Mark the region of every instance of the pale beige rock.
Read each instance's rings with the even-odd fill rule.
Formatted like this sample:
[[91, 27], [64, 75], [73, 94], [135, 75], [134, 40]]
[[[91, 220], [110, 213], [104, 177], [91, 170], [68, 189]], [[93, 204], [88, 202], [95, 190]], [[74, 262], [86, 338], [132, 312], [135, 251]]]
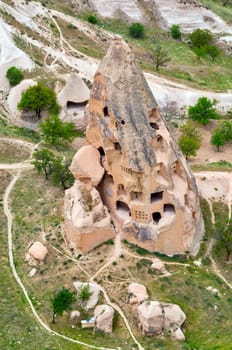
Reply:
[[179, 328], [178, 328], [172, 332], [171, 333], [172, 337], [179, 341], [185, 341], [185, 336], [181, 329]]
[[91, 183], [93, 186], [97, 186], [100, 182], [103, 176], [105, 171], [103, 167], [101, 166], [100, 161], [100, 154], [98, 150], [93, 146], [91, 145], [86, 145], [88, 146], [84, 146], [80, 149], [78, 151], [75, 155], [72, 161], [70, 169], [75, 178], [83, 181]]
[[69, 108], [69, 103], [77, 104], [76, 108], [77, 106], [78, 108], [78, 104], [82, 104], [88, 101], [90, 96], [90, 92], [88, 87], [87, 86], [79, 76], [77, 73], [72, 73], [67, 80], [67, 81], [64, 87], [57, 96], [58, 103], [66, 110]]
[[136, 303], [140, 303], [146, 300], [148, 297], [147, 291], [145, 286], [137, 283], [131, 283], [128, 288], [129, 293], [133, 295], [132, 296], [130, 299], [130, 303], [132, 304]]
[[100, 305], [96, 307], [94, 311], [94, 315], [96, 322], [96, 328], [106, 333], [112, 333], [113, 320], [114, 314], [114, 310], [111, 306], [107, 305]]
[[99, 298], [100, 290], [101, 289], [99, 285], [95, 283], [94, 283], [75, 281], [74, 283], [73, 281], [74, 288], [77, 290], [78, 294], [80, 290], [83, 286], [88, 285], [89, 285], [89, 290], [91, 294], [91, 295], [88, 301], [87, 302], [85, 309], [88, 310], [94, 308], [98, 302]]
[[76, 180], [73, 187], [65, 191], [64, 216], [65, 214], [65, 230], [67, 239], [71, 247], [77, 251], [80, 250], [84, 255], [98, 245], [105, 241], [115, 237], [115, 233], [111, 226], [111, 217], [106, 206], [103, 205], [101, 198], [98, 192], [95, 188], [89, 187], [86, 184]]
[[74, 320], [79, 318], [80, 316], [80, 312], [77, 310], [73, 310], [70, 315], [70, 320]]
[[30, 256], [34, 259], [38, 261], [44, 261], [48, 252], [47, 248], [41, 243], [37, 241], [38, 242], [33, 243], [33, 245], [29, 248], [28, 252]]
[[37, 272], [37, 270], [35, 267], [33, 268], [32, 269], [28, 274], [29, 277], [33, 277]]
[[162, 304], [164, 312], [165, 318], [164, 326], [166, 330], [172, 329], [175, 327], [179, 327], [185, 322], [186, 318], [185, 314], [184, 313], [178, 305], [174, 304]]
[[168, 271], [166, 269], [164, 262], [158, 258], [153, 258], [152, 261], [151, 269], [156, 270], [157, 270], [163, 273], [167, 273]]
[[22, 81], [19, 84], [14, 87], [12, 87], [9, 93], [7, 100], [7, 104], [10, 112], [14, 113], [15, 114], [20, 113], [17, 107], [17, 106], [20, 101], [22, 97], [22, 95], [26, 90], [32, 86], [36, 85], [36, 83], [34, 80], [30, 79], [26, 79]]

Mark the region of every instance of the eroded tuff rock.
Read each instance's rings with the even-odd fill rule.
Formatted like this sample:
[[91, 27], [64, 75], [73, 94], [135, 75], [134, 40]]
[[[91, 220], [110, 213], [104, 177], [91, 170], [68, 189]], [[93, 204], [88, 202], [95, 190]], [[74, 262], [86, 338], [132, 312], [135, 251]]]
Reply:
[[113, 320], [114, 314], [114, 310], [111, 306], [107, 305], [99, 305], [95, 308], [94, 312], [94, 316], [96, 321], [96, 328], [106, 333], [112, 333]]
[[67, 238], [70, 245], [75, 250], [81, 250], [84, 254], [91, 250], [96, 246], [109, 239], [113, 238], [115, 234], [111, 227], [111, 218], [107, 208], [103, 204], [99, 193], [95, 188], [88, 185], [83, 182], [76, 180], [73, 187], [67, 190], [65, 194], [65, 203], [64, 207], [65, 215], [65, 229]]
[[87, 285], [89, 286], [89, 290], [91, 294], [90, 298], [89, 298], [85, 307], [86, 311], [87, 310], [94, 308], [98, 302], [100, 291], [101, 289], [99, 285], [95, 283], [94, 283], [76, 281], [72, 283], [74, 287], [77, 291], [79, 293], [82, 287]]
[[101, 163], [105, 170], [105, 174], [98, 188], [104, 203], [109, 209], [114, 219], [121, 228], [124, 238], [151, 251], [158, 251], [169, 255], [190, 253], [197, 254], [204, 228], [195, 181], [185, 159], [173, 140], [164, 121], [159, 114], [157, 104], [148, 86], [142, 73], [135, 63], [134, 58], [127, 44], [120, 39], [116, 39], [103, 59], [96, 73], [89, 103], [88, 115], [87, 142], [100, 151]]
[[137, 283], [131, 283], [128, 288], [128, 292], [130, 293], [130, 304], [135, 304], [140, 303], [148, 299], [148, 296], [147, 291], [145, 286]]
[[157, 301], [145, 301], [144, 303], [138, 306], [138, 315], [141, 329], [144, 334], [151, 335], [159, 334], [165, 331], [171, 332], [172, 336], [179, 340], [184, 340], [185, 338], [183, 333], [180, 327], [182, 326], [186, 319], [186, 317], [184, 313], [178, 305], [172, 304], [161, 303]]
[[30, 257], [35, 260], [40, 262], [44, 261], [48, 253], [48, 251], [46, 247], [40, 242], [36, 241], [30, 247], [28, 251], [29, 257], [28, 255], [28, 259]]

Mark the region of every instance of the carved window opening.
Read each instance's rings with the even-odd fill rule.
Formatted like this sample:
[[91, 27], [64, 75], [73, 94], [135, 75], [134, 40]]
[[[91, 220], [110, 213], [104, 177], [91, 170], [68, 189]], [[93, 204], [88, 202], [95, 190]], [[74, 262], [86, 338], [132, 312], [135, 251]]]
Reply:
[[196, 213], [195, 210], [192, 214], [193, 219], [196, 219]]
[[180, 176], [182, 175], [182, 171], [180, 162], [178, 161], [177, 161], [173, 163], [172, 166], [173, 173], [174, 173]]
[[125, 121], [123, 120], [121, 120], [121, 125], [125, 125]]
[[118, 195], [122, 195], [125, 194], [125, 189], [123, 184], [118, 184], [117, 190], [118, 194]]
[[150, 123], [151, 128], [156, 129], [154, 130], [159, 130], [159, 128], [158, 124], [154, 122], [150, 122], [149, 125]]
[[68, 108], [66, 109], [73, 109], [77, 108], [84, 107], [86, 106], [88, 101], [80, 102], [79, 103], [71, 101], [67, 101], [66, 107]]
[[156, 192], [151, 194], [151, 203], [154, 203], [163, 199], [163, 191], [159, 191], [161, 192]]
[[116, 204], [116, 208], [119, 215], [120, 216], [125, 218], [129, 218], [131, 215], [130, 209], [128, 205], [124, 202], [120, 201], [117, 201]]
[[104, 117], [109, 117], [108, 108], [106, 105], [103, 109]]
[[135, 213], [135, 220], [140, 221], [148, 221], [148, 214], [143, 211], [136, 210]]
[[159, 144], [160, 143], [163, 141], [163, 137], [160, 135], [159, 134], [156, 138], [156, 140]]
[[142, 196], [142, 192], [131, 192], [130, 195], [131, 200], [141, 200]]
[[159, 115], [157, 109], [158, 108], [153, 108], [149, 114], [149, 119], [153, 121], [154, 120], [158, 120], [159, 119]]
[[133, 173], [133, 171], [131, 169], [124, 166], [121, 166], [121, 171], [122, 171], [130, 175], [134, 174]]
[[106, 180], [112, 184], [114, 184], [113, 176], [110, 174], [106, 173], [105, 176]]
[[161, 218], [161, 213], [159, 212], [154, 212], [153, 214], [152, 212], [152, 217], [154, 222], [158, 224]]
[[187, 194], [185, 194], [184, 197], [185, 205], [189, 206], [189, 198]]
[[99, 147], [98, 150], [101, 156], [105, 156], [105, 152], [103, 148], [101, 147]]
[[114, 149], [120, 151], [121, 151], [121, 145], [117, 142], [115, 142], [114, 145]]
[[165, 204], [164, 207], [164, 212], [167, 213], [175, 213], [175, 209], [174, 205], [170, 204]]

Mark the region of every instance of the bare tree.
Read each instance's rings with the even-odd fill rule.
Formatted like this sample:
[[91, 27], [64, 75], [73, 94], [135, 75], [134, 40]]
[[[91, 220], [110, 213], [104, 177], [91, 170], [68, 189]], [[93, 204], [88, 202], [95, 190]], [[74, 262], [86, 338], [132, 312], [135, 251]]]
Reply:
[[159, 45], [157, 45], [154, 50], [153, 53], [152, 58], [155, 64], [155, 70], [158, 71], [159, 71], [160, 66], [163, 66], [170, 61], [170, 59], [168, 55], [168, 52]]

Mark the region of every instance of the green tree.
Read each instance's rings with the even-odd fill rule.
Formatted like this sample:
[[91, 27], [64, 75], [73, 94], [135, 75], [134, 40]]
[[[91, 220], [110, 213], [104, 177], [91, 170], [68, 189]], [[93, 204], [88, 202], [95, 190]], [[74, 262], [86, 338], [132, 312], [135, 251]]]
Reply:
[[6, 76], [8, 79], [11, 86], [14, 86], [18, 84], [23, 80], [24, 76], [21, 70], [18, 68], [14, 66], [11, 66], [7, 71]]
[[144, 36], [144, 26], [140, 23], [132, 23], [129, 28], [129, 32], [130, 36], [132, 36], [134, 38], [143, 38]]
[[49, 88], [44, 86], [39, 83], [38, 84], [27, 89], [23, 94], [21, 100], [18, 105], [18, 109], [21, 110], [26, 110], [33, 111], [35, 112], [38, 119], [40, 118], [41, 114], [42, 111], [57, 108], [57, 104], [55, 92]]
[[35, 168], [39, 173], [43, 172], [45, 176], [46, 179], [48, 179], [49, 175], [51, 175], [54, 166], [53, 166], [55, 159], [54, 153], [49, 150], [49, 149], [44, 148], [34, 152], [33, 155], [34, 161], [33, 159], [32, 163], [35, 167]]
[[189, 106], [188, 110], [188, 114], [191, 119], [197, 121], [203, 125], [205, 125], [209, 123], [210, 119], [219, 119], [219, 116], [216, 110], [215, 106], [217, 102], [216, 100], [211, 101], [206, 97], [200, 97], [197, 102], [194, 106]]
[[57, 145], [65, 141], [70, 141], [74, 139], [77, 134], [76, 129], [75, 131], [75, 126], [73, 123], [65, 122], [61, 121], [60, 119], [57, 115], [53, 115], [43, 120], [45, 121], [41, 122], [39, 126], [44, 138], [45, 142], [49, 144]]
[[200, 141], [194, 138], [191, 138], [183, 134], [184, 135], [181, 135], [178, 141], [178, 144], [181, 150], [187, 159], [191, 156], [196, 156], [196, 152], [200, 147]]
[[53, 309], [52, 322], [55, 323], [56, 316], [62, 316], [64, 311], [70, 310], [71, 309], [71, 305], [75, 302], [75, 297], [74, 293], [69, 290], [65, 288], [63, 288], [57, 292], [56, 293], [54, 297], [51, 301], [52, 307]]
[[179, 129], [181, 133], [185, 135], [186, 137], [193, 138], [199, 141], [200, 143], [201, 139], [201, 134], [199, 128], [197, 128], [196, 123], [191, 120], [190, 120], [183, 124], [181, 125]]
[[181, 38], [181, 30], [179, 25], [175, 24], [173, 25], [172, 25], [170, 29], [172, 38], [177, 39], [175, 40], [180, 40]]
[[86, 284], [82, 284], [79, 291], [78, 296], [78, 300], [81, 306], [84, 307], [85, 307], [92, 294], [91, 290], [90, 292], [90, 287], [88, 283]]
[[220, 125], [220, 127], [219, 127], [223, 135], [226, 142], [231, 141], [232, 139], [232, 122], [227, 120], [223, 121]]
[[68, 162], [65, 160], [62, 161], [60, 158], [56, 158], [53, 162], [52, 167], [53, 165], [52, 180], [53, 184], [56, 186], [60, 186], [65, 190], [73, 185], [74, 181], [74, 178], [72, 174], [69, 169], [70, 165], [70, 162]]
[[159, 71], [160, 66], [163, 66], [170, 61], [170, 59], [168, 55], [168, 52], [159, 45], [157, 45], [153, 51], [153, 53], [152, 58], [155, 64], [155, 70], [158, 71]]
[[232, 253], [232, 219], [221, 218], [221, 219], [216, 222], [213, 229], [214, 231], [214, 238], [218, 240], [226, 250], [226, 260], [229, 261]]
[[90, 14], [87, 18], [88, 22], [93, 24], [97, 24], [98, 21], [96, 16], [92, 14]]
[[209, 45], [205, 46], [205, 51], [207, 55], [211, 58], [213, 62], [220, 56], [221, 52], [221, 50], [215, 45]]
[[211, 32], [207, 29], [196, 29], [191, 33], [189, 37], [192, 43], [193, 48], [201, 48], [207, 45], [210, 45], [212, 42], [213, 37]]
[[220, 146], [224, 146], [225, 142], [226, 142], [225, 139], [224, 135], [222, 131], [222, 129], [218, 128], [216, 128], [213, 133], [211, 137], [211, 143], [212, 145], [217, 147], [217, 151], [219, 152], [220, 148]]

